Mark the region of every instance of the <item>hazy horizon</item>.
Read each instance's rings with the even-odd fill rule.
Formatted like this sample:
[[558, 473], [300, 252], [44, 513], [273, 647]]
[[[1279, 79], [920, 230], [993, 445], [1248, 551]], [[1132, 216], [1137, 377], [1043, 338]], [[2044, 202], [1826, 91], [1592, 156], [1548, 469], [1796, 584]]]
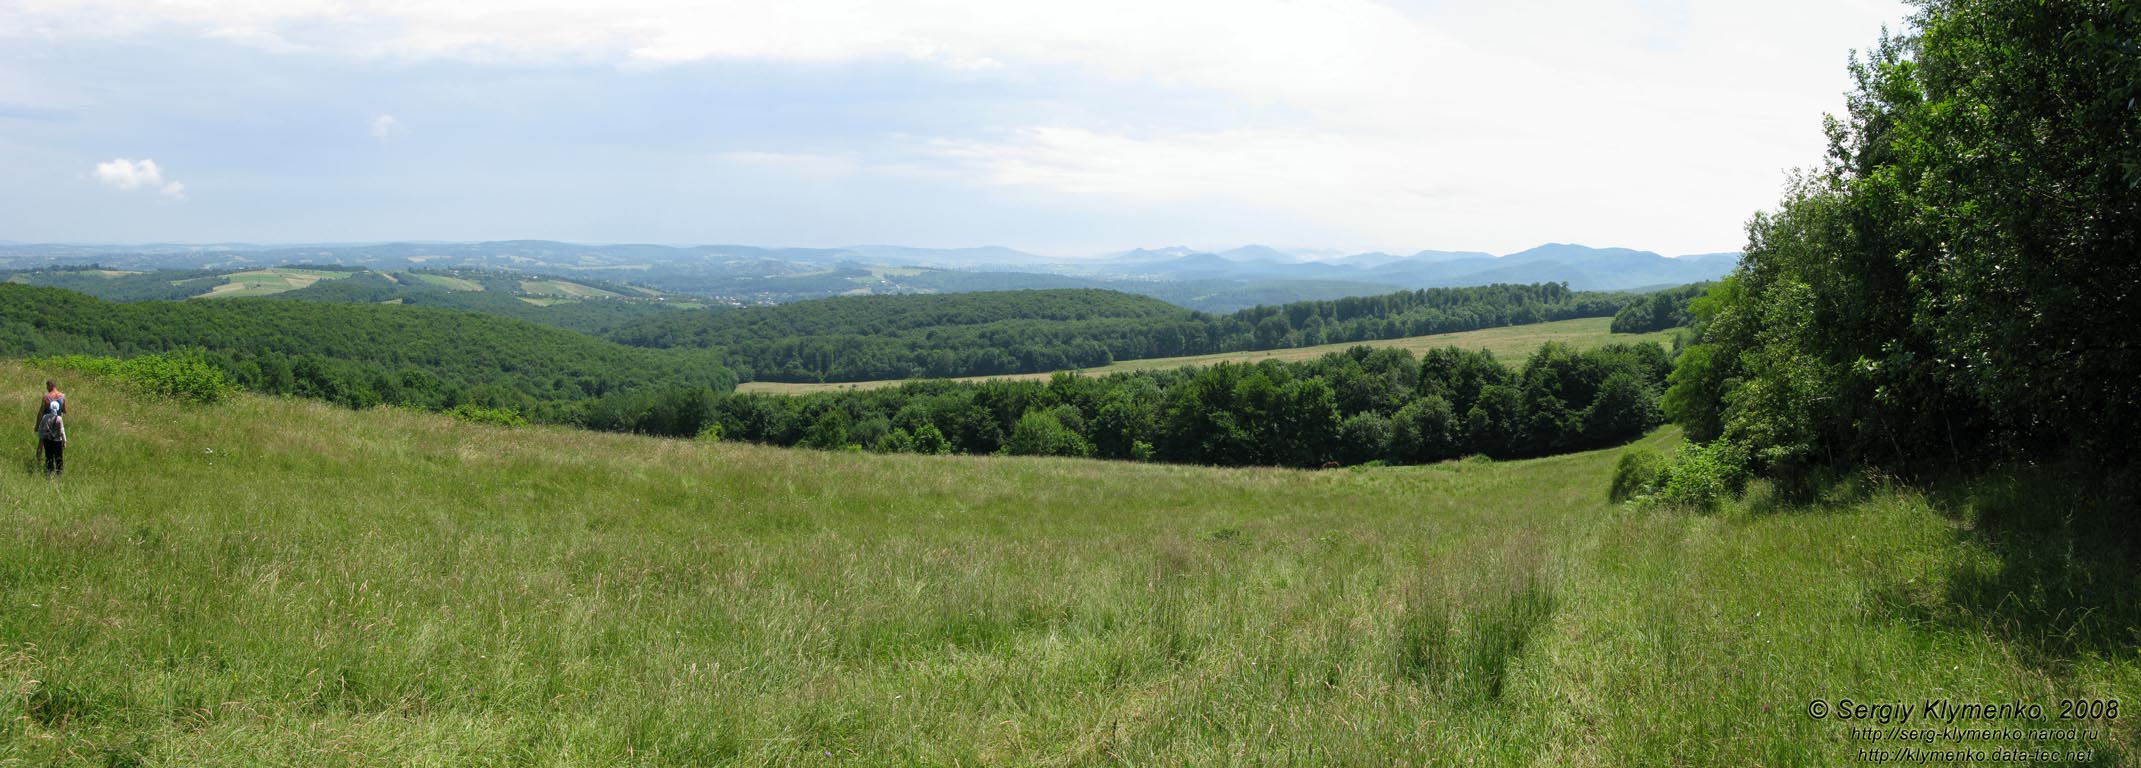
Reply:
[[[1128, 255], [1139, 251], [1158, 252], [1181, 250], [1189, 254], [1221, 254], [1249, 248], [1268, 248], [1305, 261], [1330, 261], [1375, 253], [1408, 258], [1423, 253], [1455, 253], [1468, 251], [1440, 248], [1413, 248], [1400, 251], [1352, 251], [1306, 246], [1294, 246], [1248, 243], [1202, 247], [1180, 244], [1152, 245], [1098, 252], [1049, 253], [996, 243], [956, 246], [930, 247], [891, 243], [849, 243], [834, 245], [745, 243], [738, 242], [576, 241], [506, 237], [471, 240], [452, 240], [413, 238], [346, 241], [147, 241], [125, 242], [74, 241], [24, 241], [0, 239], [0, 245], [17, 247], [50, 246], [81, 248], [191, 248], [240, 247], [265, 250], [316, 247], [372, 247], [394, 245], [470, 245], [486, 243], [551, 242], [588, 248], [649, 246], [680, 249], [703, 248], [752, 248], [768, 250], [844, 250], [864, 248], [896, 248], [938, 252], [951, 252], [1002, 249], [1050, 260], [1096, 260]], [[1693, 253], [1673, 253], [1631, 246], [1546, 242], [1507, 252], [1479, 252], [1498, 259], [1539, 248], [1570, 246], [1600, 250], [1622, 249], [1650, 253], [1667, 258], [1698, 257], [1740, 253], [1740, 249]]]

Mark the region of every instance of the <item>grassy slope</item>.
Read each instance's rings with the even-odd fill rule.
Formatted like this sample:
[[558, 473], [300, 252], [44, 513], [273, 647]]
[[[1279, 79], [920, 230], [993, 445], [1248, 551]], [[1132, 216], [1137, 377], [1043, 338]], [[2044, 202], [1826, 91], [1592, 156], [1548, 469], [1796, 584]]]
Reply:
[[[1611, 318], [1583, 318], [1569, 320], [1394, 339], [1345, 343], [1296, 348], [1122, 361], [1098, 368], [1086, 369], [1081, 373], [1101, 376], [1118, 372], [1210, 365], [1222, 362], [1254, 362], [1267, 359], [1296, 361], [1312, 359], [1358, 346], [1404, 348], [1417, 354], [1429, 349], [1447, 346], [1489, 350], [1505, 362], [1519, 363], [1546, 342], [1559, 342], [1581, 351], [1612, 343], [1670, 342], [1671, 331], [1639, 334], [1610, 334]], [[903, 384], [905, 379], [867, 382], [825, 383], [750, 382], [740, 384], [736, 391], [777, 394], [797, 394], [848, 389], [868, 389]], [[968, 377], [954, 380], [1047, 380], [1053, 372], [996, 376]]]
[[[1855, 754], [1842, 726], [1805, 717], [1808, 698], [2037, 700], [2082, 693], [2141, 702], [2141, 666], [2132, 647], [2083, 646], [2049, 662], [1996, 623], [1956, 616], [1952, 587], [2001, 564], [1994, 551], [1914, 492], [1886, 491], [1824, 511], [1699, 516], [1608, 507], [1601, 498], [1616, 450], [1516, 462], [1337, 471], [1233, 470], [1062, 460], [833, 454], [541, 429], [493, 430], [402, 411], [357, 412], [249, 396], [213, 409], [145, 401], [97, 382], [72, 382], [72, 472], [57, 484], [30, 473], [27, 440], [5, 447], [0, 492], [0, 764], [892, 764], [1472, 763], [1502, 765], [1839, 764]], [[0, 413], [29, 413], [42, 372], [0, 361]], [[2139, 744], [2132, 711], [2093, 746], [2112, 765]]]

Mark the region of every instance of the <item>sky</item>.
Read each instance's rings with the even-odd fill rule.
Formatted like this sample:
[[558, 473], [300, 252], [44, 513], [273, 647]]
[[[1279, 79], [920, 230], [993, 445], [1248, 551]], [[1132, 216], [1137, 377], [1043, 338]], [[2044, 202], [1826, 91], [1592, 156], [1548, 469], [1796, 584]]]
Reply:
[[1052, 3], [885, 0], [510, 2], [495, 0], [0, 0], [0, 240], [26, 242], [343, 242], [516, 239], [824, 247], [868, 243], [937, 247], [1001, 245], [1059, 257], [1175, 244], [1214, 249], [1250, 243], [1343, 251], [1518, 250], [1549, 241], [1632, 247], [1671, 255], [1739, 250], [1750, 214], [1775, 206], [1790, 172], [1822, 161], [1822, 115], [1843, 110], [1849, 56], [1900, 25], [1911, 9], [1886, 0], [1805, 0], [1789, 3], [1631, 1], [1091, 0]]

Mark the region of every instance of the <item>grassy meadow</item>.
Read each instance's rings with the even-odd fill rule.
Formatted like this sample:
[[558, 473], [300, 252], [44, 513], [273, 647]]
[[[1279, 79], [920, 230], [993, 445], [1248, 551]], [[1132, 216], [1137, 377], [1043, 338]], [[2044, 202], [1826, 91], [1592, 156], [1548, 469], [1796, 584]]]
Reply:
[[[1357, 346], [1401, 348], [1417, 354], [1430, 349], [1452, 346], [1470, 350], [1485, 349], [1507, 363], [1519, 363], [1547, 342], [1558, 342], [1580, 351], [1614, 343], [1671, 343], [1671, 331], [1636, 334], [1611, 334], [1610, 318], [1586, 318], [1441, 334], [1293, 348], [1119, 361], [1106, 366], [1081, 370], [1082, 374], [1100, 376], [1120, 372], [1212, 365], [1223, 362], [1292, 361], [1310, 360]], [[747, 382], [738, 385], [738, 391], [748, 393], [795, 394], [852, 389], [868, 389], [903, 384], [906, 379], [861, 382], [827, 383]], [[1034, 373], [960, 378], [954, 381], [1011, 380], [1047, 381], [1054, 373]]]
[[2016, 510], [2059, 503], [2045, 478], [2001, 477], [1915, 490], [1858, 482], [1811, 506], [1784, 506], [1762, 491], [1714, 516], [1606, 504], [1617, 449], [1521, 461], [1335, 470], [1221, 469], [1079, 460], [826, 453], [536, 428], [483, 428], [424, 413], [243, 396], [217, 407], [155, 401], [97, 381], [70, 381], [70, 472], [56, 483], [34, 472], [29, 420], [45, 371], [0, 361], [0, 411], [23, 415], [0, 472], [0, 765], [1098, 765], [1102, 764], [1823, 765], [1850, 762], [1861, 748], [1846, 724], [1807, 716], [1809, 701], [2036, 701], [2051, 713], [2059, 697], [2124, 698], [2127, 718], [2084, 725], [2097, 740], [1976, 743], [2091, 750], [2080, 763], [2128, 765], [2141, 753], [2141, 596], [2123, 549], [2081, 524], [2027, 535], [2005, 524]]
[[340, 279], [351, 276], [355, 272], [289, 268], [272, 268], [232, 273], [226, 276], [229, 281], [219, 285], [197, 298], [233, 298], [271, 295], [307, 287], [322, 280]]

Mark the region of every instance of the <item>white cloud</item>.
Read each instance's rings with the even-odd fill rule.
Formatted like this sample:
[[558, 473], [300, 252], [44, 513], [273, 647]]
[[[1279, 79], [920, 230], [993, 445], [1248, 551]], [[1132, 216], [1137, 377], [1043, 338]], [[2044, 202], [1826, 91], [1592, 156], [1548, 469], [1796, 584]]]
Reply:
[[123, 191], [133, 191], [139, 189], [151, 189], [170, 200], [185, 200], [185, 184], [175, 181], [166, 181], [160, 168], [154, 160], [146, 159], [136, 162], [124, 157], [96, 164], [93, 172], [94, 178], [107, 185]]
[[[601, 3], [369, 0], [38, 0], [13, 13], [21, 26], [77, 36], [204, 35], [274, 51], [306, 49], [356, 58], [591, 63], [635, 69], [707, 60], [810, 62], [915, 61], [1014, 85], [1028, 72], [1072, 70], [1090, 78], [1230, 97], [1242, 109], [1211, 118], [1216, 127], [1162, 129], [1100, 103], [1083, 111], [1107, 122], [993, 126], [994, 138], [922, 142], [937, 160], [983, 181], [1126, 201], [1225, 201], [1273, 207], [1360, 233], [1359, 246], [1504, 248], [1555, 238], [1689, 251], [1736, 248], [1748, 213], [1774, 204], [1786, 169], [1820, 161], [1820, 114], [1842, 106], [1844, 50], [1871, 46], [1879, 25], [1903, 18], [1909, 8], [1896, 0], [1814, 0], [1777, 4], [1613, 0], [1408, 4], [1362, 0], [1092, 0], [1070, 3], [1009, 0], [785, 0], [778, 3], [617, 0]], [[884, 165], [879, 158], [843, 156], [836, 164], [788, 158], [797, 174]], [[382, 114], [370, 124], [374, 139], [387, 142], [402, 126]]]
[[370, 121], [369, 128], [372, 136], [378, 143], [386, 143], [407, 133], [407, 127], [392, 115], [382, 114]]

